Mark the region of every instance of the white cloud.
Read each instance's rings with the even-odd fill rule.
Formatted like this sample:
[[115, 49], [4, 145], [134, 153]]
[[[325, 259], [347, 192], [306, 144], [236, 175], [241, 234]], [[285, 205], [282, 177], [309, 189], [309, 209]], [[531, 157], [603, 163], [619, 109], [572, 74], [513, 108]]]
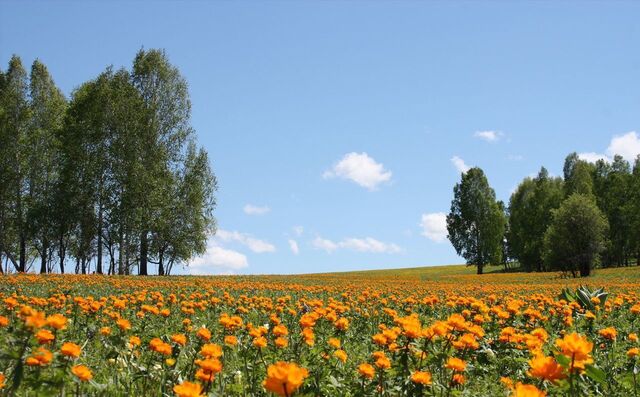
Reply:
[[313, 241], [312, 244], [316, 249], [320, 249], [324, 250], [329, 253], [333, 252], [334, 251], [338, 248], [338, 245], [330, 240], [324, 239], [320, 237], [316, 237]]
[[578, 156], [580, 159], [591, 163], [594, 163], [601, 159], [607, 162], [611, 161], [607, 155], [593, 152], [585, 152], [583, 153], [579, 153]]
[[358, 153], [352, 152], [347, 154], [329, 170], [324, 171], [323, 178], [327, 179], [336, 177], [350, 180], [361, 186], [371, 190], [376, 190], [379, 184], [390, 181], [392, 176], [392, 172], [385, 169], [382, 163], [378, 163], [366, 153]]
[[289, 246], [293, 254], [298, 255], [299, 253], [299, 249], [298, 245], [296, 241], [292, 239], [290, 239], [288, 240]]
[[187, 269], [190, 274], [230, 274], [237, 270], [247, 267], [248, 265], [247, 257], [241, 253], [221, 247], [211, 238], [208, 242], [206, 252], [202, 255], [191, 260]]
[[266, 241], [255, 238], [247, 234], [242, 233], [235, 231], [228, 231], [219, 229], [216, 234], [216, 239], [225, 242], [237, 242], [247, 247], [252, 251], [256, 253], [275, 252], [276, 250], [275, 246]]
[[631, 162], [635, 161], [636, 156], [640, 153], [640, 138], [634, 130], [623, 135], [613, 137], [607, 150], [607, 154], [612, 158], [616, 154], [620, 155], [627, 160]]
[[380, 253], [386, 253], [390, 254], [402, 252], [402, 249], [397, 245], [393, 243], [385, 243], [370, 237], [362, 238], [346, 238], [339, 242], [334, 242], [330, 240], [319, 237], [316, 237], [312, 243], [315, 248], [331, 253], [339, 249], [345, 249], [359, 252]]
[[477, 131], [474, 133], [474, 137], [484, 140], [488, 142], [495, 142], [499, 140], [503, 135], [503, 133], [498, 131], [486, 130], [488, 131]]
[[458, 156], [453, 156], [450, 160], [459, 172], [464, 173], [466, 173], [470, 168], [464, 161], [463, 159]]
[[269, 212], [270, 212], [270, 208], [267, 206], [257, 206], [250, 204], [248, 204], [244, 206], [243, 211], [248, 215], [263, 215]]
[[436, 213], [432, 213], [422, 214], [420, 226], [421, 226], [423, 230], [422, 234], [429, 239], [438, 243], [445, 242], [447, 239], [448, 231], [447, 231], [446, 214], [442, 212], [438, 212]]
[[294, 225], [293, 230], [296, 235], [297, 236], [301, 236], [303, 234], [304, 230], [303, 226], [295, 226]]
[[612, 138], [608, 147], [606, 153], [588, 152], [579, 153], [578, 155], [580, 159], [594, 163], [601, 159], [607, 162], [612, 162], [614, 156], [619, 155], [628, 161], [633, 164], [636, 158], [640, 153], [640, 138], [635, 131], [632, 131], [622, 135], [616, 135]]

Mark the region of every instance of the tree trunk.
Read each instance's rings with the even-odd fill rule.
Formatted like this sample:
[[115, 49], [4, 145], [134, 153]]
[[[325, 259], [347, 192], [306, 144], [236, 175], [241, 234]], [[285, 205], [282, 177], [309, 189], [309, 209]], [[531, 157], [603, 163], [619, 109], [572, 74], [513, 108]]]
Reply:
[[483, 273], [483, 269], [484, 265], [482, 264], [477, 264], [477, 275], [482, 275]]
[[59, 251], [60, 271], [61, 274], [64, 274], [64, 267], [66, 252], [65, 253], [64, 238], [62, 234], [61, 234], [59, 242]]
[[162, 277], [165, 273], [163, 262], [163, 250], [161, 249], [159, 253], [158, 270], [158, 274]]
[[24, 273], [26, 270], [26, 239], [23, 233], [21, 233], [20, 236], [19, 251], [20, 249], [19, 256], [19, 267], [18, 271]]
[[591, 267], [589, 262], [582, 262], [580, 268], [580, 276], [582, 277], [586, 277], [590, 276], [591, 271]]
[[124, 242], [123, 236], [121, 231], [119, 238], [118, 260], [118, 272], [119, 276], [124, 274], [123, 255], [123, 240]]
[[101, 205], [99, 209], [98, 220], [98, 228], [97, 232], [98, 234], [97, 239], [98, 237], [97, 244], [97, 255], [96, 274], [103, 274], [102, 265], [103, 248], [102, 245], [102, 224], [103, 210]]
[[140, 256], [139, 275], [148, 275], [147, 269], [148, 257], [148, 245], [147, 232], [142, 232], [140, 238]]
[[40, 273], [42, 274], [47, 273], [47, 266], [48, 252], [49, 248], [48, 245], [48, 241], [45, 239], [43, 239], [43, 244], [41, 258], [41, 264]]

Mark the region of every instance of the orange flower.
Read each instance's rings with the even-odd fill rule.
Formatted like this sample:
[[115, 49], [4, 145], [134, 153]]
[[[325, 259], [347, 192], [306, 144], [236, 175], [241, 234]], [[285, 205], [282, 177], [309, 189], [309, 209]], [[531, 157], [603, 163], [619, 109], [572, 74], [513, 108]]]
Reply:
[[40, 347], [29, 357], [24, 362], [29, 366], [43, 366], [47, 365], [51, 362], [53, 358], [53, 354], [48, 350], [42, 347]]
[[345, 351], [343, 350], [336, 350], [333, 354], [333, 356], [340, 360], [341, 362], [345, 363], [347, 359], [347, 355]]
[[585, 364], [589, 364], [593, 362], [590, 355], [593, 348], [593, 343], [589, 342], [586, 337], [584, 337], [576, 333], [572, 333], [564, 336], [564, 338], [556, 340], [555, 344], [560, 349], [560, 353], [570, 358], [573, 364], [571, 370], [575, 368], [583, 370]]
[[288, 329], [283, 325], [278, 325], [273, 328], [273, 334], [277, 337], [285, 336], [288, 335]]
[[37, 329], [42, 327], [46, 325], [46, 320], [44, 312], [33, 312], [27, 316], [25, 320], [25, 322], [26, 326], [33, 329]]
[[456, 385], [460, 385], [465, 383], [466, 379], [462, 374], [457, 373], [452, 376], [452, 384]]
[[511, 397], [546, 397], [546, 392], [539, 390], [536, 386], [523, 384], [519, 381], [515, 386], [512, 391]]
[[334, 324], [334, 325], [338, 330], [345, 331], [348, 329], [349, 325], [349, 321], [347, 318], [341, 317], [343, 318], [339, 318]]
[[629, 349], [626, 354], [627, 354], [627, 357], [632, 358], [633, 358], [639, 355], [640, 353], [640, 349], [636, 347]]
[[140, 346], [141, 342], [141, 340], [139, 337], [135, 336], [131, 336], [129, 339], [129, 346], [132, 348], [136, 346]]
[[198, 330], [196, 334], [198, 337], [205, 341], [209, 341], [211, 338], [211, 332], [207, 329], [203, 327]]
[[275, 339], [275, 345], [279, 348], [283, 348], [288, 346], [288, 341], [286, 338], [282, 337], [279, 337]]
[[261, 349], [267, 346], [267, 342], [266, 338], [262, 337], [258, 337], [254, 339], [252, 344], [256, 347]]
[[9, 320], [8, 318], [4, 316], [0, 316], [0, 327], [5, 327], [9, 324]]
[[226, 345], [233, 346], [237, 345], [238, 341], [237, 337], [232, 335], [228, 335], [224, 337], [224, 342]]
[[185, 346], [187, 341], [187, 339], [185, 335], [183, 334], [175, 334], [171, 336], [171, 340], [177, 344], [181, 346]]
[[84, 365], [76, 365], [71, 368], [72, 373], [82, 381], [87, 381], [92, 379], [93, 377], [92, 373], [89, 368]]
[[291, 396], [302, 384], [308, 375], [307, 369], [299, 367], [296, 363], [278, 362], [269, 366], [267, 370], [267, 377], [263, 384], [265, 389], [281, 396]]
[[150, 342], [150, 349], [153, 351], [166, 355], [171, 355], [172, 353], [172, 346], [164, 342], [159, 338], [153, 338]]
[[5, 375], [2, 373], [0, 373], [0, 390], [4, 388], [5, 386]]
[[207, 372], [216, 373], [218, 373], [222, 371], [222, 364], [219, 359], [211, 358], [213, 359], [197, 360], [197, 365], [202, 369]]
[[533, 358], [528, 362], [531, 368], [528, 374], [529, 376], [554, 382], [557, 380], [562, 379], [566, 377], [562, 368], [553, 357], [546, 357], [540, 353]]
[[104, 336], [109, 336], [111, 333], [111, 328], [109, 327], [102, 327], [100, 330], [100, 334]]
[[81, 352], [81, 347], [78, 345], [74, 343], [68, 342], [66, 342], [61, 346], [60, 351], [63, 355], [68, 357], [77, 358], [80, 356]]
[[466, 362], [460, 359], [455, 357], [450, 357], [452, 358], [449, 358], [445, 366], [447, 368], [452, 370], [456, 372], [462, 372], [465, 370], [466, 366]]
[[216, 344], [206, 344], [201, 347], [200, 353], [203, 357], [208, 358], [218, 358], [222, 356], [223, 352], [221, 346], [220, 346]]
[[131, 324], [128, 320], [124, 319], [118, 319], [116, 322], [117, 326], [123, 331], [127, 331], [127, 330], [131, 329]]
[[599, 335], [605, 339], [613, 341], [616, 340], [617, 334], [617, 330], [613, 327], [609, 327], [603, 329], [598, 332]]
[[61, 330], [66, 328], [67, 321], [66, 317], [60, 314], [54, 314], [52, 315], [47, 317], [46, 320], [46, 324], [51, 327], [57, 330]]
[[371, 379], [374, 377], [375, 373], [375, 369], [372, 365], [365, 363], [358, 365], [358, 372], [362, 377], [366, 378]]
[[202, 386], [198, 383], [194, 383], [185, 381], [180, 384], [173, 386], [173, 390], [176, 394], [177, 397], [199, 397], [203, 396], [202, 391]]
[[44, 329], [42, 329], [37, 332], [35, 336], [38, 341], [39, 344], [46, 344], [54, 340], [56, 338], [55, 337], [51, 331]]
[[391, 367], [391, 363], [389, 359], [385, 356], [376, 359], [375, 364], [378, 368], [383, 369], [387, 369]]
[[411, 381], [417, 384], [426, 385], [430, 385], [432, 382], [432, 377], [431, 373], [423, 371], [415, 371], [411, 376]]

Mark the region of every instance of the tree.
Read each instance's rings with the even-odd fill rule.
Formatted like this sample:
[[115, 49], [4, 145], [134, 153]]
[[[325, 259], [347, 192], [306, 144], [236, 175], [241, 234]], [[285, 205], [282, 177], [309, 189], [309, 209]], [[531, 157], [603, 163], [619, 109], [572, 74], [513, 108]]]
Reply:
[[575, 276], [578, 271], [582, 277], [589, 276], [593, 267], [598, 263], [600, 253], [605, 249], [606, 234], [609, 226], [606, 218], [597, 206], [594, 199], [589, 195], [574, 193], [562, 203], [560, 207], [553, 211], [553, 219], [544, 236], [545, 261], [550, 268], [556, 270], [569, 271]]
[[454, 186], [454, 198], [451, 205], [451, 210], [447, 217], [447, 223], [448, 237], [458, 254], [465, 258], [468, 265], [477, 265], [477, 274], [482, 274], [484, 266], [488, 264], [501, 262], [502, 244], [506, 222], [505, 215], [496, 201], [495, 192], [490, 186], [482, 170], [477, 166], [462, 174], [462, 181]]
[[522, 182], [511, 196], [509, 206], [509, 231], [508, 235], [509, 251], [512, 256], [519, 261], [522, 267], [527, 271], [543, 271], [543, 255], [544, 235], [551, 221], [552, 215], [552, 210], [559, 207], [564, 197], [563, 190], [563, 181], [559, 178], [550, 178], [546, 169], [543, 166], [535, 179], [527, 178]]
[[16, 271], [24, 273], [27, 269], [27, 238], [27, 202], [26, 198], [28, 190], [26, 173], [27, 163], [25, 147], [28, 135], [30, 111], [28, 97], [29, 87], [27, 75], [19, 57], [15, 55], [10, 60], [8, 69], [3, 78], [2, 91], [0, 95], [0, 106], [2, 110], [2, 124], [0, 128], [0, 158], [2, 171], [0, 175], [0, 227], [0, 247], [7, 259], [13, 264]]
[[25, 147], [28, 158], [27, 164], [28, 192], [29, 209], [27, 222], [29, 226], [29, 235], [41, 259], [40, 273], [44, 273], [48, 271], [52, 248], [55, 240], [55, 219], [52, 214], [55, 186], [59, 176], [59, 132], [62, 127], [66, 101], [62, 93], [55, 85], [44, 64], [36, 60], [33, 64], [30, 77], [30, 101], [31, 109], [28, 136]]
[[[575, 193], [591, 196], [594, 194], [593, 177], [595, 167], [591, 164], [583, 160], [577, 160], [573, 165], [573, 167], [570, 171], [566, 180], [565, 178], [565, 195], [568, 197]], [[564, 168], [567, 168], [566, 163]]]

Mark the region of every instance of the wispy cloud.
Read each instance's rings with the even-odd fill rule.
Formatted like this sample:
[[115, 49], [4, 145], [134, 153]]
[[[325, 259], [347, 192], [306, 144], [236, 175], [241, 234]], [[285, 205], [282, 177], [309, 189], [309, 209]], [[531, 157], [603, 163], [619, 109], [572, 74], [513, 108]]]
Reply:
[[375, 239], [371, 237], [359, 238], [346, 238], [338, 242], [335, 242], [321, 237], [317, 237], [313, 240], [312, 244], [316, 249], [320, 249], [325, 251], [331, 253], [339, 249], [345, 249], [360, 252], [393, 254], [402, 252], [402, 249], [397, 245], [393, 243], [386, 243]]
[[263, 215], [269, 212], [270, 212], [270, 208], [267, 206], [257, 206], [250, 204], [248, 204], [244, 206], [243, 211], [248, 215]]
[[221, 229], [217, 231], [215, 238], [220, 241], [225, 242], [237, 242], [245, 246], [255, 253], [275, 252], [276, 250], [275, 246], [268, 242], [264, 240], [257, 239], [248, 234], [242, 233], [235, 231], [229, 231]]
[[477, 131], [474, 133], [474, 137], [475, 137], [488, 142], [495, 142], [499, 140], [503, 137], [504, 134], [502, 132], [490, 130], [487, 130], [483, 131]]
[[450, 160], [457, 170], [462, 173], [466, 173], [470, 168], [464, 161], [463, 159], [458, 156], [453, 156]]

